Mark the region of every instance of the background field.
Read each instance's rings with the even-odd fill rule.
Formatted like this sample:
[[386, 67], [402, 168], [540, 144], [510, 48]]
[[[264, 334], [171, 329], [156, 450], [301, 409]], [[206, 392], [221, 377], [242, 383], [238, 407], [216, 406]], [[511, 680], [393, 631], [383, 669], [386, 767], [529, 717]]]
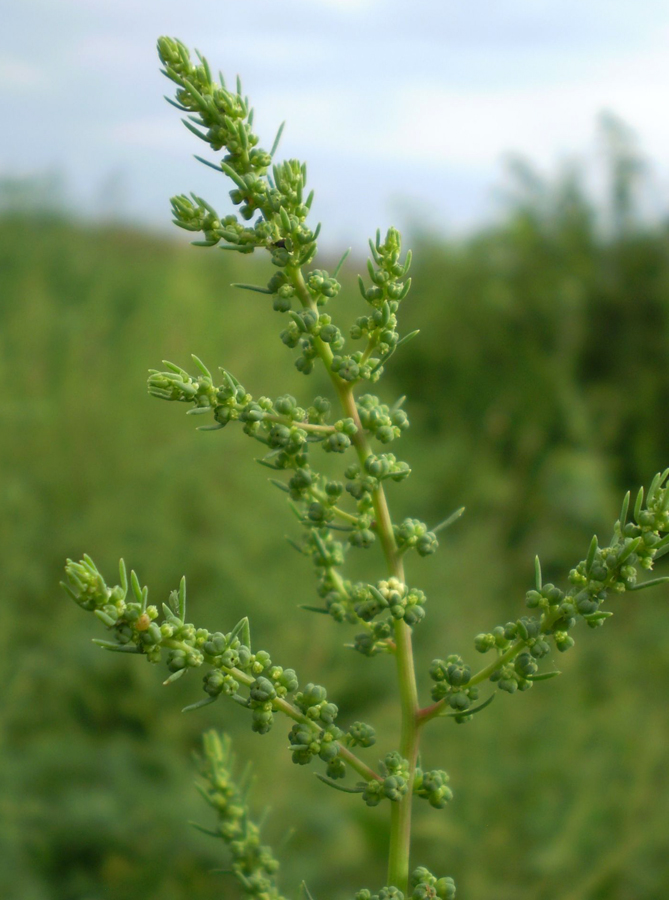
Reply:
[[[236, 894], [231, 882], [209, 870], [226, 866], [222, 848], [185, 824], [208, 816], [192, 787], [191, 755], [202, 729], [213, 724], [232, 732], [240, 759], [256, 758], [258, 801], [270, 801], [267, 836], [279, 843], [289, 821], [296, 831], [283, 849], [283, 887], [293, 897], [304, 877], [317, 900], [349, 898], [358, 887], [383, 884], [387, 809], [367, 810], [359, 800], [327, 791], [308, 770], [291, 765], [282, 722], [265, 738], [251, 734], [244, 712], [225, 702], [186, 716], [179, 709], [201, 696], [197, 674], [165, 689], [155, 666], [101, 652], [89, 642], [100, 631], [57, 587], [65, 557], [89, 552], [111, 577], [122, 554], [160, 602], [186, 573], [193, 621], [223, 631], [248, 612], [256, 643], [307, 679], [326, 683], [345, 720], [369, 719], [383, 736], [371, 759], [397, 744], [392, 661], [364, 660], [341, 648], [348, 630], [296, 608], [312, 600], [312, 572], [283, 539], [295, 529], [282, 498], [253, 461], [257, 448], [238, 429], [200, 435], [180, 409], [146, 397], [145, 371], [165, 357], [187, 365], [190, 352], [231, 369], [253, 393], [275, 393], [278, 384], [306, 401], [316, 389], [296, 372], [277, 335], [281, 320], [264, 298], [233, 291], [229, 282], [262, 278], [266, 265], [112, 225], [82, 223], [56, 212], [23, 211], [20, 191], [0, 218], [0, 639], [0, 895], [8, 900], [195, 900]], [[391, 490], [392, 509], [434, 523], [463, 503], [468, 513], [445, 537], [437, 557], [410, 563], [410, 580], [429, 592], [429, 625], [416, 631], [422, 692], [432, 656], [458, 651], [472, 659], [472, 636], [520, 614], [537, 552], [549, 578], [559, 581], [584, 554], [594, 530], [606, 540], [623, 494], [669, 464], [669, 231], [666, 224], [643, 225], [634, 215], [634, 166], [624, 150], [611, 163], [609, 199], [601, 209], [588, 200], [574, 172], [546, 185], [524, 169], [510, 182], [508, 212], [501, 222], [457, 243], [414, 235], [414, 288], [404, 307], [404, 329], [422, 328], [421, 338], [394, 358], [380, 392], [389, 401], [405, 393], [412, 427], [399, 452], [415, 469], [410, 481]], [[648, 900], [669, 895], [667, 807], [669, 799], [669, 591], [661, 590], [613, 603], [615, 618], [600, 631], [579, 630], [575, 649], [557, 662], [564, 676], [520, 696], [504, 696], [466, 727], [434, 722], [424, 749], [425, 763], [450, 770], [456, 798], [445, 812], [417, 804], [415, 861], [455, 875], [462, 900]], [[348, 321], [360, 304], [353, 277], [364, 265], [362, 253], [347, 265], [346, 294], [334, 304]], [[382, 567], [377, 554], [351, 553], [352, 565]]]

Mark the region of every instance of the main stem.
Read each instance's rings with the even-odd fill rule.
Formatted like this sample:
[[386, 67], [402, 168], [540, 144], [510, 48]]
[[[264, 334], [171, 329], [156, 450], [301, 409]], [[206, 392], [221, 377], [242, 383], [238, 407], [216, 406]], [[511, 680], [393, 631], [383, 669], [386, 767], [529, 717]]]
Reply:
[[[401, 702], [401, 728], [400, 753], [409, 763], [409, 776], [406, 794], [398, 801], [391, 802], [391, 821], [387, 883], [400, 889], [406, 896], [408, 892], [411, 831], [412, 796], [419, 741], [418, 713], [419, 709], [413, 654], [411, 628], [401, 619], [394, 624], [396, 650], [395, 654]], [[332, 352], [329, 345], [317, 338], [316, 342], [319, 354], [330, 376], [346, 416], [354, 420], [357, 430], [352, 440], [361, 464], [372, 454], [365, 431], [362, 427], [351, 385], [343, 381], [331, 370]], [[405, 583], [403, 562], [396, 545], [392, 522], [383, 486], [379, 485], [372, 495], [376, 521], [376, 531], [379, 537], [390, 575]], [[307, 289], [300, 269], [291, 272], [292, 279], [302, 303], [306, 307], [317, 309]]]

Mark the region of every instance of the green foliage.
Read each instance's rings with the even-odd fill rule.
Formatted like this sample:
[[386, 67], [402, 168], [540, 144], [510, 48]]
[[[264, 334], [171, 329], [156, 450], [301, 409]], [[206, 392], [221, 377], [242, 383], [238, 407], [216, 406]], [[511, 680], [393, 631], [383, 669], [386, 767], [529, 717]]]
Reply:
[[[226, 694], [251, 711], [253, 731], [268, 733], [278, 710], [296, 722], [289, 735], [294, 763], [304, 764], [317, 754], [328, 766], [323, 782], [337, 788], [348, 763], [365, 781], [343, 791], [361, 793], [368, 807], [387, 799], [396, 807], [391, 814], [386, 895], [402, 900], [408, 891], [413, 793], [441, 809], [453, 796], [444, 770], [425, 772], [417, 763], [421, 728], [448, 707], [459, 724], [487, 707], [492, 697], [477, 706], [479, 683], [489, 681], [508, 694], [524, 690], [559, 673], [540, 670], [537, 662], [551, 653], [550, 640], [561, 653], [575, 644], [569, 632], [580, 616], [594, 629], [612, 614], [600, 608], [611, 590], [620, 594], [669, 581], [661, 577], [637, 584], [637, 565], [648, 570], [669, 546], [669, 469], [655, 477], [646, 497], [641, 489], [628, 524], [628, 493], [610, 545], [602, 550], [594, 536], [586, 559], [571, 571], [568, 592], [543, 582], [538, 556], [535, 567], [535, 589], [527, 593], [527, 606], [538, 612], [475, 638], [478, 651], [496, 650], [496, 660], [475, 674], [456, 653], [431, 664], [433, 706], [419, 707], [411, 630], [424, 617], [425, 593], [407, 587], [402, 557], [411, 548], [424, 558], [438, 548], [436, 534], [415, 517], [392, 523], [383, 480], [403, 480], [410, 471], [391, 454], [374, 455], [367, 434], [387, 444], [409, 426], [401, 407], [390, 408], [373, 395], [364, 395], [362, 418], [353, 390], [360, 381], [379, 381], [389, 356], [416, 331], [400, 339], [396, 330], [398, 306], [410, 289], [410, 253], [402, 263], [400, 233], [390, 228], [383, 243], [378, 232], [368, 265], [372, 288], [359, 279], [360, 292], [375, 312], [356, 321], [351, 337], [367, 339], [367, 349], [345, 354], [343, 333], [318, 309], [339, 293], [340, 284], [323, 270], [301, 271], [315, 258], [317, 232], [306, 225], [314, 192], [305, 201], [306, 167], [293, 159], [266, 174], [279, 139], [269, 154], [257, 148], [258, 138], [251, 130], [253, 114], [238, 82], [235, 95], [214, 80], [204, 56], [195, 65], [183, 43], [161, 37], [158, 47], [165, 74], [178, 85], [175, 106], [191, 115], [184, 124], [214, 150], [228, 150], [219, 168], [237, 185], [229, 195], [245, 221], [256, 220], [246, 228], [232, 215], [221, 220], [211, 205], [200, 198], [175, 197], [172, 202], [176, 225], [205, 235], [197, 246], [223, 246], [246, 253], [264, 247], [278, 271], [265, 288], [241, 285], [257, 293], [275, 295], [274, 308], [291, 316], [282, 337], [284, 345], [300, 351], [294, 366], [307, 376], [319, 360], [329, 376], [345, 417], [328, 425], [328, 403], [319, 396], [306, 411], [291, 395], [255, 400], [226, 369], [219, 387], [199, 357], [192, 357], [201, 373], [194, 378], [170, 362], [166, 372], [151, 370], [149, 392], [160, 399], [193, 403], [190, 414], [213, 413], [214, 424], [199, 427], [217, 431], [234, 419], [244, 422], [244, 430], [268, 449], [259, 462], [278, 471], [293, 471], [290, 482], [273, 482], [291, 496], [290, 505], [307, 533], [303, 551], [314, 557], [319, 574], [319, 592], [336, 619], [366, 623], [368, 631], [352, 645], [369, 657], [382, 650], [395, 657], [401, 710], [401, 749], [388, 752], [375, 773], [345, 745], [359, 744], [359, 726], [349, 740], [335, 722], [339, 710], [322, 686], [309, 684], [301, 691], [294, 670], [274, 665], [267, 651], [252, 652], [248, 620], [245, 616], [227, 635], [187, 624], [185, 580], [164, 606], [162, 622], [133, 571], [129, 583], [121, 562], [119, 586], [109, 588], [90, 557], [67, 563], [65, 588], [80, 607], [93, 612], [111, 632], [112, 641], [98, 641], [105, 649], [141, 655], [157, 664], [166, 653], [170, 684], [192, 668], [210, 665], [203, 681], [207, 697], [186, 709], [199, 709]], [[231, 843], [236, 873], [247, 896], [267, 898], [278, 895], [271, 876], [275, 860], [268, 849], [257, 860], [252, 834]], [[379, 538], [390, 577], [376, 585], [345, 582], [339, 571], [345, 561], [344, 546], [332, 537], [332, 528], [349, 532], [348, 545], [367, 549]], [[344, 471], [355, 512], [338, 506], [345, 486], [314, 470], [310, 443], [322, 443], [326, 452], [356, 453], [358, 463]], [[437, 879], [428, 872], [415, 884], [416, 897], [438, 896]], [[441, 896], [455, 896], [451, 878], [442, 884]], [[216, 752], [225, 766], [223, 749], [210, 741], [209, 756]], [[460, 510], [436, 527], [440, 531], [459, 517]], [[293, 298], [303, 307], [293, 312]], [[383, 613], [383, 623], [370, 624]]]
[[[51, 592], [60, 559], [87, 541], [104, 572], [126, 548], [161, 598], [186, 570], [199, 619], [228, 627], [249, 611], [259, 645], [276, 647], [278, 629], [285, 658], [308, 657], [310, 673], [326, 682], [347, 720], [374, 718], [384, 758], [394, 718], [392, 660], [387, 654], [366, 671], [359, 656], [338, 667], [327, 619], [295, 610], [308, 596], [299, 556], [288, 565], [275, 537], [282, 495], [268, 496], [246, 460], [248, 443], [227, 433], [225, 446], [164, 427], [162, 410], [145, 403], [137, 389], [146, 360], [165, 350], [180, 360], [194, 347], [205, 360], [219, 353], [220, 282], [249, 278], [230, 253], [225, 260], [195, 259], [162, 241], [120, 231], [73, 227], [55, 218], [0, 221], [2, 274], [9, 302], [0, 305], [0, 363], [6, 384], [20, 385], [0, 400], [7, 427], [0, 438], [3, 483], [1, 564], [4, 697], [2, 719], [3, 828], [0, 838], [2, 894], [13, 897], [208, 897], [220, 884], [207, 871], [220, 864], [220, 849], [183, 828], [183, 818], [198, 818], [183, 760], [207, 711], [179, 717], [194, 690], [187, 677], [162, 693], [153, 666], [136, 667], [122, 656], [100, 660], [83, 645], [89, 627]], [[558, 209], [515, 209], [507, 221], [460, 246], [422, 245], [413, 304], [405, 313], [422, 331], [419, 354], [398, 354], [387, 374], [388, 408], [399, 386], [410, 382], [412, 427], [406, 452], [418, 472], [410, 497], [397, 491], [398, 518], [418, 514], [432, 524], [457, 496], [475, 511], [449, 537], [445, 555], [425, 568], [420, 585], [430, 597], [428, 627], [419, 631], [418, 668], [427, 674], [429, 658], [453, 648], [467, 656], [471, 632], [518, 616], [517, 602], [529, 583], [528, 560], [538, 549], [545, 573], [557, 584], [592, 532], [617, 516], [616, 496], [660, 463], [665, 450], [667, 238], [662, 228], [604, 239], [587, 223], [570, 240]], [[663, 896], [669, 886], [663, 852], [667, 713], [658, 699], [669, 682], [669, 635], [661, 608], [651, 602], [629, 608], [560, 661], [566, 687], [499, 699], [468, 728], [449, 731], [447, 764], [458, 792], [447, 817], [421, 803], [414, 831], [418, 858], [440, 860], [445, 842], [454, 849], [449, 864], [465, 897], [556, 898]], [[302, 876], [317, 895], [351, 896], [359, 883], [384, 883], [376, 860], [383, 855], [385, 800], [370, 820], [362, 803], [347, 811], [345, 795], [294, 781], [280, 728], [262, 739], [257, 769], [263, 796], [292, 814], [305, 850], [284, 853], [283, 882], [293, 895]], [[249, 294], [226, 323], [226, 364], [260, 395], [273, 381], [283, 350], [264, 338], [262, 297]], [[247, 716], [218, 705], [243, 757], [258, 753]], [[352, 583], [379, 585], [374, 552], [347, 558]], [[444, 760], [443, 736], [438, 728], [424, 735], [425, 760]], [[581, 290], [580, 308], [566, 307], [558, 289], [571, 279]], [[324, 844], [337, 856], [337, 885], [319, 863]], [[565, 411], [598, 424], [583, 432], [565, 426]], [[301, 375], [286, 373], [284, 389], [299, 397]], [[566, 338], [557, 364], [550, 335]], [[563, 331], [574, 326], [580, 339], [569, 341]], [[336, 303], [349, 310], [345, 289]]]

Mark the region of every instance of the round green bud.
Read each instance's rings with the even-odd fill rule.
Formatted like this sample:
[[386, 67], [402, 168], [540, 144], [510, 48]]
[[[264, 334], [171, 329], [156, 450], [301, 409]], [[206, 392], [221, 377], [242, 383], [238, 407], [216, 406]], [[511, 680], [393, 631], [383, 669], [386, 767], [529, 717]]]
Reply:
[[556, 631], [554, 635], [554, 639], [557, 649], [561, 652], [565, 652], [575, 645], [574, 639], [564, 631]]
[[474, 642], [475, 649], [480, 653], [487, 653], [494, 645], [494, 637], [490, 634], [481, 633], [475, 637]]
[[249, 694], [251, 701], [263, 704], [276, 698], [276, 691], [274, 686], [269, 679], [260, 676], [251, 686]]
[[370, 548], [375, 541], [375, 534], [369, 529], [362, 529], [351, 532], [348, 539], [353, 546], [364, 549]]

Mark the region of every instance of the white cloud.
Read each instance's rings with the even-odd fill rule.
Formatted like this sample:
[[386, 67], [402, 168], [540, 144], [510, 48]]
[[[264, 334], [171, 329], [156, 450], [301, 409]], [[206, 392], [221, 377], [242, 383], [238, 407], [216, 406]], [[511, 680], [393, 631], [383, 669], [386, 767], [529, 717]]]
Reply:
[[10, 89], [16, 92], [32, 91], [44, 87], [47, 83], [46, 74], [39, 65], [17, 57], [3, 54], [0, 58], [0, 87]]

